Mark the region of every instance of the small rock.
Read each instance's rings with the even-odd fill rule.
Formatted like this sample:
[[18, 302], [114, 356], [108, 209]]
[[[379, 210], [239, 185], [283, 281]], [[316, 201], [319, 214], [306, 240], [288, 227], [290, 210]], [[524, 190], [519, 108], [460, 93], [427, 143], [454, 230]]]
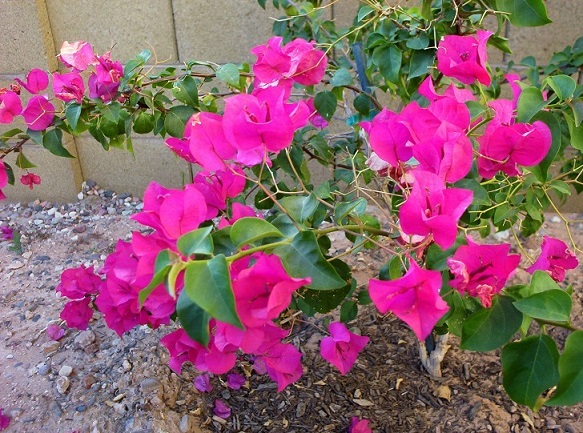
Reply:
[[53, 401], [50, 405], [50, 410], [54, 417], [58, 419], [61, 418], [61, 417], [63, 413], [61, 408], [59, 404], [55, 401]]
[[296, 417], [298, 418], [302, 417], [305, 413], [306, 411], [306, 407], [307, 407], [305, 402], [302, 401], [297, 405], [296, 410]]
[[82, 224], [79, 224], [73, 228], [73, 232], [77, 233], [81, 233], [85, 232], [87, 228], [86, 225]]
[[183, 415], [180, 421], [180, 431], [184, 433], [187, 433], [191, 431], [192, 420], [191, 416], [187, 415]]
[[64, 365], [60, 368], [58, 375], [62, 377], [66, 377], [70, 376], [73, 370], [72, 366]]
[[97, 380], [93, 375], [89, 374], [83, 378], [83, 383], [86, 389], [92, 388], [90, 387], [97, 382]]
[[81, 200], [85, 197], [84, 196], [83, 192], [79, 192], [77, 196], [79, 200]]
[[74, 340], [74, 344], [79, 348], [86, 351], [95, 341], [96, 337], [94, 332], [90, 330], [86, 330], [81, 332], [76, 336]]
[[157, 390], [161, 388], [161, 384], [157, 379], [153, 378], [145, 378], [140, 384], [140, 388], [142, 392], [149, 393]]
[[70, 384], [70, 382], [68, 378], [64, 376], [59, 376], [56, 381], [56, 385], [57, 391], [61, 394], [65, 394], [69, 388]]
[[561, 222], [561, 218], [560, 217], [555, 215], [556, 216], [554, 216], [550, 219], [552, 223], [559, 223]]
[[41, 363], [36, 366], [37, 372], [38, 374], [42, 376], [46, 376], [50, 371], [50, 366], [48, 363], [44, 362], [42, 363]]
[[58, 341], [48, 341], [41, 346], [42, 350], [45, 355], [48, 355], [52, 353], [57, 351], [60, 347], [60, 342]]
[[96, 186], [96, 182], [90, 179], [87, 179], [85, 183], [88, 188], [94, 188]]
[[78, 412], [84, 412], [87, 408], [88, 407], [84, 404], [81, 404], [77, 406], [76, 405], [75, 410]]

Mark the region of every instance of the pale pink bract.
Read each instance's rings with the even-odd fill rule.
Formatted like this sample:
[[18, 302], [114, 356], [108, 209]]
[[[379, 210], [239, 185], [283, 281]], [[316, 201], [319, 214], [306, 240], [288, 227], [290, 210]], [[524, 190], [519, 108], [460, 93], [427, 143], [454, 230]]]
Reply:
[[560, 282], [565, 279], [566, 270], [575, 269], [579, 263], [577, 258], [570, 250], [564, 242], [558, 239], [547, 236], [543, 236], [543, 241], [541, 247], [541, 253], [533, 265], [526, 269], [531, 274], [537, 270], [546, 271], [555, 281]]

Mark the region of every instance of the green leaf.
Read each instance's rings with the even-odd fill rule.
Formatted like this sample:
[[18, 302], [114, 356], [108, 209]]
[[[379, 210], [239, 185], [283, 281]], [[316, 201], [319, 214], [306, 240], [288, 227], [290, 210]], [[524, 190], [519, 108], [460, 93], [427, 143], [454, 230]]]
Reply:
[[482, 308], [467, 318], [463, 325], [462, 334], [461, 349], [484, 352], [496, 349], [506, 343], [518, 330], [522, 322], [522, 315], [513, 305], [510, 299], [502, 296], [496, 296], [493, 300], [492, 308]]
[[154, 127], [154, 120], [152, 115], [143, 111], [138, 114], [138, 115], [133, 123], [133, 129], [135, 133], [142, 134], [146, 134], [153, 131]]
[[361, 197], [349, 202], [344, 202], [337, 205], [334, 211], [334, 219], [338, 225], [342, 225], [346, 223], [346, 219], [351, 213], [355, 213], [357, 215], [362, 215], [366, 210], [367, 200]]
[[521, 27], [528, 27], [541, 26], [552, 22], [548, 17], [545, 5], [543, 0], [496, 0], [496, 7], [499, 11], [511, 14], [508, 18], [513, 25]]
[[62, 138], [63, 134], [61, 130], [56, 128], [46, 132], [43, 137], [42, 146], [54, 154], [61, 157], [74, 158], [62, 144]]
[[429, 46], [429, 39], [425, 31], [415, 35], [408, 39], [407, 38], [406, 45], [407, 47], [413, 50], [423, 50]]
[[245, 217], [236, 221], [231, 228], [230, 235], [232, 242], [239, 248], [245, 245], [251, 244], [259, 240], [267, 238], [283, 238], [284, 236], [277, 228], [270, 223], [262, 219], [254, 217]]
[[197, 82], [192, 76], [188, 75], [173, 83], [172, 94], [180, 101], [192, 107], [198, 107], [199, 103], [198, 98], [198, 93]]
[[16, 166], [22, 169], [34, 168], [36, 165], [29, 161], [25, 156], [21, 149], [18, 153], [18, 155], [15, 162]]
[[356, 301], [349, 300], [343, 303], [340, 310], [340, 322], [346, 323], [351, 321], [355, 319], [358, 313], [358, 307]]
[[583, 400], [583, 331], [575, 331], [568, 336], [563, 352], [560, 357], [558, 366], [559, 374], [559, 381], [555, 392], [551, 399], [545, 403], [549, 405], [555, 405], [568, 406], [577, 404]]
[[147, 286], [140, 291], [138, 296], [140, 304], [142, 306], [148, 296], [152, 293], [154, 289], [164, 282], [169, 273], [172, 266], [176, 261], [176, 255], [169, 250], [163, 250], [158, 253], [155, 261], [154, 272], [152, 279]]
[[571, 98], [576, 88], [576, 83], [574, 79], [569, 76], [565, 75], [557, 75], [555, 76], [550, 76], [545, 79], [543, 83], [544, 84], [546, 83], [554, 92], [558, 97], [561, 101]]
[[379, 71], [386, 81], [393, 83], [398, 83], [399, 79], [402, 60], [402, 53], [400, 49], [393, 45], [377, 47], [373, 52], [373, 63], [379, 67]]
[[338, 289], [344, 287], [347, 283], [338, 274], [334, 268], [324, 257], [321, 252], [314, 233], [310, 231], [300, 231], [293, 239], [291, 244], [276, 247], [273, 252], [281, 258], [284, 267], [289, 275], [295, 278], [311, 278], [311, 283], [306, 287], [316, 290], [329, 290]]
[[573, 113], [573, 117], [575, 122], [576, 127], [580, 126], [583, 122], [583, 100], [581, 99], [572, 100], [570, 105]]
[[164, 126], [167, 133], [173, 137], [182, 138], [183, 136], [186, 123], [195, 111], [192, 107], [186, 106], [174, 106], [167, 112], [164, 121]]
[[364, 94], [360, 94], [354, 99], [353, 103], [354, 107], [358, 112], [364, 116], [368, 116], [372, 107], [371, 106], [371, 101], [370, 97]]
[[472, 204], [479, 206], [490, 206], [492, 203], [487, 191], [481, 184], [474, 179], [462, 179], [455, 183], [455, 187], [459, 188], [468, 189], [473, 192], [473, 199]]
[[550, 129], [552, 136], [552, 141], [550, 149], [545, 157], [537, 166], [529, 167], [529, 169], [537, 178], [540, 182], [546, 182], [548, 178], [548, 171], [561, 147], [561, 126], [555, 114], [550, 112], [542, 111], [533, 117], [533, 121], [539, 120], [545, 123]]
[[231, 285], [231, 281], [227, 262], [225, 256], [221, 254], [209, 260], [190, 262], [186, 265], [184, 279], [184, 290], [190, 298], [196, 304], [212, 317], [223, 322], [228, 323], [243, 329], [243, 326], [238, 316], [235, 306], [235, 301]]
[[365, 5], [363, 5], [363, 6], [359, 8], [357, 16], [357, 21], [360, 22], [369, 15], [373, 13], [375, 10], [373, 7]]
[[183, 329], [185, 330], [189, 337], [206, 347], [209, 343], [210, 339], [209, 330], [210, 315], [196, 304], [192, 300], [187, 294], [186, 291], [182, 291], [178, 298], [176, 308], [178, 318]]
[[352, 75], [348, 69], [344, 68], [339, 68], [334, 74], [330, 82], [331, 85], [335, 87], [341, 86], [345, 86], [353, 84], [353, 79]]
[[214, 250], [215, 254], [222, 254], [226, 256], [229, 256], [235, 253], [237, 250], [236, 246], [233, 244], [230, 238], [230, 231], [233, 226], [228, 226], [224, 228], [216, 231], [211, 234], [214, 246]]
[[65, 108], [65, 113], [66, 119], [73, 133], [77, 131], [78, 122], [82, 111], [81, 105], [77, 103], [71, 103]]
[[234, 86], [238, 86], [240, 77], [239, 69], [236, 64], [229, 63], [224, 65], [223, 65], [218, 68], [216, 74], [217, 78], [230, 85]]
[[15, 136], [16, 135], [21, 134], [23, 131], [21, 129], [17, 128], [13, 128], [5, 132], [0, 132], [0, 141], [5, 141]]
[[347, 296], [356, 286], [356, 280], [353, 279], [350, 267], [345, 263], [339, 259], [335, 259], [330, 262], [344, 281], [350, 281], [345, 286], [339, 289], [331, 290], [318, 290], [306, 289], [302, 294], [304, 301], [317, 312], [322, 313], [327, 313], [334, 309], [344, 301]]
[[312, 193], [308, 196], [294, 196], [286, 197], [280, 200], [280, 203], [289, 214], [292, 219], [300, 223], [304, 223], [313, 216], [319, 204], [319, 203], [315, 195]]
[[428, 73], [430, 66], [434, 63], [435, 59], [435, 50], [425, 49], [427, 50], [423, 50], [415, 51], [411, 54], [409, 69], [408, 80], [418, 77], [422, 76]]
[[575, 148], [583, 152], [583, 125], [577, 126], [576, 127], [575, 122], [567, 113], [563, 113], [568, 126], [570, 138], [570, 144]]
[[553, 280], [551, 276], [545, 272], [540, 270], [536, 270], [532, 276], [527, 297], [533, 294], [540, 293], [551, 290], [561, 290], [557, 283]]
[[187, 257], [198, 254], [207, 255], [212, 255], [214, 248], [213, 240], [210, 235], [213, 228], [211, 225], [206, 227], [200, 228], [180, 236], [177, 242], [177, 247], [179, 251]]
[[527, 315], [536, 319], [552, 321], [565, 322], [569, 321], [572, 305], [572, 301], [570, 296], [562, 290], [552, 289], [532, 295], [514, 302], [515, 308]]
[[548, 185], [552, 188], [558, 192], [562, 194], [569, 195], [571, 195], [571, 190], [569, 186], [570, 185], [565, 182], [560, 180], [554, 180]]
[[528, 123], [547, 103], [544, 99], [540, 89], [533, 86], [523, 89], [518, 101], [517, 113], [518, 121], [521, 122]]
[[550, 388], [556, 385], [559, 379], [558, 365], [559, 353], [553, 339], [546, 335], [537, 335], [525, 338], [521, 341], [508, 344], [503, 348], [501, 358], [503, 373], [503, 385], [511, 399], [518, 403], [534, 408], [537, 404], [540, 394]]
[[449, 267], [447, 263], [447, 258], [452, 257], [455, 252], [461, 245], [466, 244], [466, 240], [464, 236], [457, 236], [454, 245], [448, 249], [444, 250], [436, 244], [434, 243], [430, 245], [427, 251], [426, 262], [427, 267], [434, 270], [445, 271], [449, 270]]
[[314, 105], [318, 113], [328, 121], [330, 121], [337, 108], [337, 99], [333, 92], [328, 91], [324, 91], [316, 94], [314, 101]]
[[119, 121], [121, 108], [121, 104], [118, 102], [114, 102], [101, 106], [100, 110], [104, 118], [116, 124]]

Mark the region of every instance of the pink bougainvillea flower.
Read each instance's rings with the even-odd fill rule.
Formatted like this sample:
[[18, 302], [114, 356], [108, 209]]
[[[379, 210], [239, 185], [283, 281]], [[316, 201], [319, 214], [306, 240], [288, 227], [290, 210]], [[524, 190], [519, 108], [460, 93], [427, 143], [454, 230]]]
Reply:
[[349, 428], [349, 433], [372, 433], [372, 431], [369, 426], [369, 420], [367, 419], [360, 419], [357, 417], [352, 417], [351, 422], [351, 424]]
[[448, 283], [462, 295], [467, 293], [471, 296], [479, 298], [483, 306], [487, 308], [491, 306], [493, 296], [501, 291], [509, 278], [515, 271], [520, 261], [520, 254], [510, 254], [510, 244], [488, 245], [475, 243], [469, 236], [467, 240], [468, 244], [460, 246], [452, 257], [448, 258], [447, 263], [454, 278]]
[[58, 325], [56, 324], [49, 324], [46, 331], [50, 339], [56, 341], [63, 337], [65, 333], [65, 330]]
[[99, 276], [95, 275], [93, 266], [86, 268], [83, 264], [77, 268], [71, 268], [64, 271], [61, 275], [61, 283], [56, 287], [56, 291], [70, 299], [81, 299], [90, 294], [98, 294], [102, 281]]
[[4, 409], [0, 408], [0, 431], [1, 431], [9, 427], [11, 420], [9, 416], [3, 414], [3, 410]]
[[302, 376], [303, 372], [301, 361], [302, 355], [295, 346], [288, 344], [278, 343], [269, 348], [267, 352], [261, 356], [267, 372], [271, 379], [278, 383], [278, 392], [280, 392], [290, 384], [296, 381]]
[[213, 390], [213, 386], [210, 382], [210, 378], [209, 374], [205, 373], [198, 376], [194, 379], [194, 385], [197, 390], [201, 392], [210, 392]]
[[0, 160], [0, 200], [2, 200], [6, 198], [5, 194], [2, 192], [2, 188], [3, 188], [8, 185], [9, 178], [6, 166], [3, 162], [4, 161]]
[[209, 171], [224, 170], [228, 167], [225, 161], [235, 158], [236, 150], [228, 141], [223, 131], [223, 117], [217, 114], [208, 112], [200, 112], [194, 114], [189, 120], [185, 127], [184, 138], [188, 140], [190, 154], [199, 165]]
[[2, 238], [2, 240], [12, 240], [14, 237], [14, 232], [10, 227], [6, 226], [0, 226], [0, 230]]
[[240, 272], [233, 284], [233, 290], [239, 315], [244, 325], [250, 327], [259, 327], [278, 317], [280, 313], [288, 307], [291, 301], [292, 295], [299, 288], [310, 283], [311, 278], [292, 278], [286, 272], [278, 256], [274, 255], [260, 254], [253, 266]]
[[95, 72], [91, 74], [88, 80], [89, 94], [90, 98], [99, 98], [106, 102], [112, 101], [119, 87], [123, 73], [123, 67], [120, 62], [111, 60], [109, 51], [101, 56], [96, 57], [97, 61], [95, 68]]
[[454, 84], [450, 84], [446, 89], [443, 95], [438, 94], [435, 89], [433, 84], [433, 80], [431, 76], [428, 76], [422, 83], [419, 88], [417, 93], [427, 98], [431, 102], [435, 102], [444, 98], [450, 98], [458, 102], [463, 103], [468, 101], [472, 101], [476, 99], [472, 92], [468, 89], [456, 87]]
[[547, 236], [543, 236], [543, 241], [541, 247], [541, 253], [535, 263], [526, 270], [531, 274], [538, 270], [547, 272], [555, 281], [560, 282], [565, 279], [565, 270], [575, 269], [579, 263], [577, 257], [572, 253], [564, 242], [558, 239]]
[[455, 78], [465, 84], [473, 84], [476, 80], [488, 87], [492, 81], [486, 68], [487, 56], [487, 42], [489, 38], [493, 33], [489, 31], [478, 30], [476, 35], [470, 35], [464, 36], [452, 35], [444, 36], [439, 43], [437, 53], [437, 69], [446, 76]]
[[260, 213], [259, 216], [252, 207], [233, 201], [231, 211], [231, 217], [229, 218], [225, 216], [220, 220], [218, 224], [218, 228], [221, 229], [233, 224], [238, 220], [245, 217], [258, 217], [263, 219], [263, 217]]
[[36, 94], [44, 90], [48, 87], [49, 82], [49, 78], [47, 73], [40, 69], [32, 69], [26, 76], [26, 83], [19, 79], [14, 79], [29, 92], [33, 94]]
[[131, 217], [133, 219], [144, 225], [154, 228], [159, 234], [172, 243], [182, 235], [197, 228], [206, 219], [207, 209], [203, 195], [198, 190], [195, 185], [189, 184], [183, 190], [167, 189], [152, 181], [144, 193], [144, 211]]
[[314, 48], [315, 43], [300, 39], [296, 39], [282, 46], [282, 37], [274, 37], [268, 40], [267, 44], [254, 47], [251, 52], [257, 56], [257, 60], [253, 66], [257, 87], [283, 84], [290, 86], [294, 81], [305, 86], [314, 85], [320, 82], [324, 75], [327, 65], [327, 59], [325, 53]]
[[31, 191], [35, 185], [40, 185], [41, 183], [41, 177], [31, 172], [30, 172], [26, 174], [21, 176], [20, 181], [22, 185], [28, 186]]
[[92, 302], [90, 297], [86, 297], [79, 300], [73, 300], [66, 303], [60, 315], [61, 319], [66, 321], [68, 327], [83, 330], [87, 329], [90, 320], [91, 320], [93, 313], [93, 309], [88, 305]]
[[306, 104], [302, 101], [293, 104], [285, 102], [284, 90], [279, 87], [265, 89], [255, 94], [239, 94], [225, 100], [225, 109], [222, 123], [225, 137], [237, 150], [235, 161], [244, 165], [251, 166], [264, 162], [267, 158], [267, 152], [277, 153], [291, 144], [295, 130], [306, 125], [310, 114]]
[[186, 138], [181, 139], [173, 137], [170, 137], [165, 140], [165, 144], [177, 155], [181, 158], [188, 162], [192, 164], [197, 164], [197, 161], [192, 154], [189, 147], [189, 142]]
[[213, 173], [206, 171], [202, 171], [196, 174], [193, 182], [195, 187], [203, 196], [207, 209], [207, 213], [205, 219], [211, 219], [217, 216], [219, 212], [226, 209], [228, 199], [236, 197], [243, 191], [246, 181], [244, 172], [238, 167], [226, 167], [226, 170], [218, 170]]
[[53, 120], [55, 111], [53, 104], [49, 101], [47, 96], [42, 96], [38, 95], [30, 99], [26, 107], [21, 113], [25, 120], [27, 125], [31, 130], [40, 131], [45, 129], [50, 126]]
[[442, 277], [439, 271], [422, 269], [411, 259], [410, 268], [403, 277], [394, 280], [386, 281], [373, 279], [369, 280], [369, 291], [371, 298], [381, 313], [392, 312], [410, 326], [420, 340], [424, 340], [431, 332], [436, 323], [441, 319], [449, 309], [447, 303], [440, 297], [439, 292], [442, 285]]
[[4, 93], [0, 92], [0, 123], [6, 123], [4, 124], [12, 123], [15, 116], [20, 115], [22, 111], [22, 106], [20, 98], [15, 92], [11, 91], [5, 91]]
[[383, 160], [388, 162], [391, 166], [396, 167], [402, 162], [406, 162], [413, 156], [412, 151], [412, 139], [411, 134], [405, 125], [399, 122], [399, 116], [395, 113], [385, 108], [381, 112], [377, 114], [370, 123], [364, 123], [360, 125], [368, 132], [371, 147], [378, 156]]
[[343, 323], [339, 322], [333, 322], [329, 324], [328, 329], [331, 335], [328, 337], [324, 337], [321, 341], [321, 353], [322, 357], [336, 367], [344, 375], [349, 371], [356, 360], [359, 354], [364, 348], [369, 341], [368, 337], [355, 334], [349, 331]]
[[63, 64], [68, 67], [80, 71], [86, 70], [89, 65], [93, 65], [97, 63], [96, 57], [90, 44], [84, 41], [78, 41], [71, 43], [65, 41], [62, 45], [58, 57]]
[[75, 72], [69, 72], [71, 73], [63, 74], [53, 73], [53, 89], [55, 97], [65, 102], [75, 101], [80, 104], [82, 103], [85, 87], [83, 80], [79, 73]]
[[217, 399], [216, 401], [215, 399], [213, 413], [220, 418], [225, 419], [229, 418], [231, 414], [231, 410], [229, 406], [223, 401], [219, 399]]
[[478, 138], [479, 145], [478, 170], [480, 175], [486, 179], [491, 179], [499, 170], [510, 176], [514, 176], [522, 174], [517, 165], [532, 166], [539, 164], [546, 157], [552, 142], [552, 136], [549, 128], [544, 122], [536, 121], [532, 124], [518, 123], [510, 125], [503, 125], [487, 128], [483, 136]]
[[433, 173], [419, 170], [415, 170], [411, 173], [414, 178], [414, 184], [409, 196], [399, 211], [399, 219], [402, 230], [406, 235], [432, 236], [436, 243], [444, 249], [451, 247], [457, 235], [457, 223], [459, 219], [471, 203], [473, 195], [471, 190], [456, 188], [446, 188], [443, 180]]
[[241, 387], [245, 385], [246, 381], [245, 377], [237, 373], [231, 373], [227, 375], [227, 378], [226, 383], [229, 388], [236, 390], [240, 389]]

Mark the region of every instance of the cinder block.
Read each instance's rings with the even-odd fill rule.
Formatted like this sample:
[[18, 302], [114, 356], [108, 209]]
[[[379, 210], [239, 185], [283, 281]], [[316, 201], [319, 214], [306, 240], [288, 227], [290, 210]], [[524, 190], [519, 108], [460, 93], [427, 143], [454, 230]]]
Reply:
[[[38, 166], [29, 170], [41, 177], [41, 185], [35, 185], [32, 190], [20, 183], [20, 177], [27, 172], [15, 166], [16, 154], [12, 153], [6, 157], [5, 161], [9, 163], [14, 170], [15, 178], [15, 186], [9, 185], [3, 189], [8, 201], [13, 202], [23, 201], [28, 202], [38, 199], [63, 202], [75, 200], [77, 194], [80, 190], [82, 180], [78, 159], [72, 159], [55, 156], [40, 146], [32, 144], [26, 144], [23, 148], [24, 155], [33, 163]], [[68, 136], [64, 145], [71, 154], [76, 155], [75, 145], [73, 138]]]
[[77, 138], [79, 157], [84, 178], [94, 180], [101, 188], [111, 189], [120, 193], [130, 193], [141, 197], [148, 184], [154, 180], [168, 188], [178, 188], [189, 180], [190, 172], [189, 164], [176, 156], [164, 143], [164, 139], [160, 137], [133, 137], [134, 154], [118, 149], [111, 149], [106, 152], [97, 141], [89, 135], [84, 135]]
[[57, 54], [63, 41], [87, 40], [99, 54], [111, 50], [113, 59], [125, 62], [134, 57], [144, 49], [150, 49], [157, 57], [158, 62], [171, 62], [176, 63], [177, 57], [171, 5], [169, 1], [155, 0], [126, 1], [112, 0], [46, 0]]
[[0, 45], [0, 73], [13, 74], [24, 73], [35, 67], [52, 69], [56, 64], [53, 53], [52, 39], [46, 9], [43, 3], [33, 0], [3, 0], [1, 4], [0, 23], [3, 33], [2, 43]]
[[212, 3], [207, 0], [172, 0], [176, 27], [177, 42], [180, 61], [205, 60], [221, 63], [233, 62], [252, 61], [255, 57], [248, 52], [253, 46], [264, 43], [272, 36], [273, 20], [269, 17], [280, 17], [283, 13], [271, 7], [264, 11], [255, 0], [231, 0]]

